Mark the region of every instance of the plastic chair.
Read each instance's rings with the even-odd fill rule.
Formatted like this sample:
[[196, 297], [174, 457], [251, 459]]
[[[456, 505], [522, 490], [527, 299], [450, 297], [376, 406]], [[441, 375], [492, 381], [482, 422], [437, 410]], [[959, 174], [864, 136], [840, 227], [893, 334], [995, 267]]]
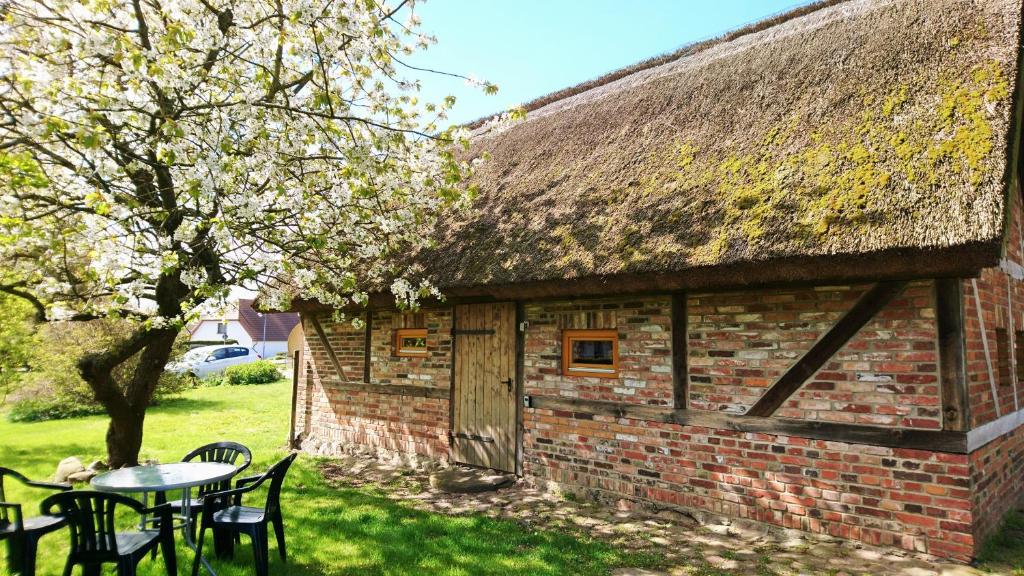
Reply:
[[7, 567], [12, 573], [24, 576], [34, 576], [37, 549], [39, 539], [46, 534], [53, 532], [64, 526], [65, 522], [62, 517], [46, 516], [24, 517], [21, 504], [7, 501], [4, 486], [4, 477], [9, 477], [29, 487], [61, 491], [67, 491], [71, 489], [70, 485], [29, 480], [23, 475], [9, 468], [0, 467], [0, 540], [7, 541]]
[[[265, 474], [239, 479], [236, 484], [236, 488], [204, 496], [204, 505], [199, 536], [192, 574], [197, 576], [205, 532], [209, 529], [248, 535], [252, 541], [257, 576], [267, 576], [269, 569], [268, 538], [268, 526], [273, 525], [280, 556], [283, 562], [287, 561], [284, 529], [280, 499], [281, 490], [287, 471], [298, 454], [292, 453], [274, 465]], [[269, 480], [269, 488], [263, 507], [242, 507], [242, 496], [255, 490]], [[226, 539], [224, 554], [230, 557], [233, 552], [231, 539]]]
[[[40, 505], [44, 514], [61, 515], [65, 518], [70, 529], [71, 548], [65, 565], [64, 576], [70, 576], [75, 565], [82, 565], [84, 576], [99, 576], [102, 563], [117, 563], [117, 576], [134, 576], [140, 561], [150, 552], [160, 547], [168, 576], [176, 575], [176, 557], [173, 533], [174, 528], [171, 507], [165, 504], [150, 508], [133, 499], [116, 494], [91, 491], [72, 491], [49, 496]], [[159, 517], [159, 528], [150, 530], [126, 531], [116, 531], [115, 520], [118, 505], [128, 507], [141, 516], [152, 515]]]
[[[251, 451], [244, 445], [233, 442], [217, 442], [202, 446], [191, 451], [182, 458], [182, 462], [190, 462], [195, 461], [224, 463], [234, 465], [241, 459], [241, 463], [236, 466], [236, 475], [249, 467], [252, 459]], [[195, 541], [196, 533], [195, 520], [202, 508], [202, 497], [215, 492], [231, 489], [231, 478], [220, 482], [199, 486], [192, 492], [194, 496], [191, 503], [191, 516], [188, 523], [192, 538]], [[157, 493], [156, 498], [156, 504], [168, 503], [171, 507], [174, 514], [181, 515], [183, 511], [182, 499], [167, 501], [165, 493]]]

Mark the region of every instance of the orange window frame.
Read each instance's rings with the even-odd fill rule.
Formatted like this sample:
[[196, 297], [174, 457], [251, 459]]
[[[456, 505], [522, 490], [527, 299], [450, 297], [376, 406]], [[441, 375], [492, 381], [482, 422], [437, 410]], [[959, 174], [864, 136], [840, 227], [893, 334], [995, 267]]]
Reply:
[[[616, 330], [575, 329], [562, 331], [562, 369], [563, 375], [570, 376], [610, 378], [617, 378], [619, 371], [619, 358], [618, 335]], [[572, 345], [574, 341], [610, 341], [612, 345], [612, 364], [591, 364], [572, 362]]]
[[[396, 329], [394, 335], [393, 349], [394, 356], [401, 357], [413, 357], [418, 358], [425, 357], [428, 353], [426, 342], [428, 332], [426, 328], [407, 328], [405, 329]], [[407, 349], [402, 347], [402, 341], [410, 338], [421, 339], [425, 340], [422, 348]]]

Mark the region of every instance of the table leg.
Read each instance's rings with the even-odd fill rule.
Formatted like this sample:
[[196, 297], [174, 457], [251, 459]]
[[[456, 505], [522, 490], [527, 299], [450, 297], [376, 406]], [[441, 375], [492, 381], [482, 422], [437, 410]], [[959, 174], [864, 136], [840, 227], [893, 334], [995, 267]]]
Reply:
[[[182, 531], [185, 542], [193, 551], [197, 550], [196, 543], [192, 540], [190, 524], [193, 522], [191, 511], [191, 488], [187, 487], [183, 489], [182, 498], [182, 511], [185, 519], [182, 525]], [[200, 556], [199, 560], [207, 570], [211, 576], [216, 576], [215, 572], [212, 568], [209, 563], [204, 557]]]
[[[142, 513], [140, 516], [140, 530], [144, 531], [147, 529], [147, 525], [148, 519], [146, 514]], [[142, 504], [144, 509], [149, 507], [148, 500], [148, 492], [143, 491], [142, 493]]]

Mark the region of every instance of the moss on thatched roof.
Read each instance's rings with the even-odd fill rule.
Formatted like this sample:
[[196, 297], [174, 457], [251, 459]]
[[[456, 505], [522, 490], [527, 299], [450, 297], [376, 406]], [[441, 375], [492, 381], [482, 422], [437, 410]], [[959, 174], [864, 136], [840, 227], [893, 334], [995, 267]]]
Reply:
[[478, 133], [471, 154], [486, 157], [474, 178], [482, 193], [469, 214], [438, 229], [436, 246], [414, 257], [441, 288], [666, 273], [795, 259], [930, 250], [985, 245], [997, 253], [1003, 227], [1011, 113], [1016, 87], [1021, 5], [1017, 0], [852, 0], [823, 6], [768, 27], [721, 41], [574, 93], [531, 111], [526, 120], [499, 133]]

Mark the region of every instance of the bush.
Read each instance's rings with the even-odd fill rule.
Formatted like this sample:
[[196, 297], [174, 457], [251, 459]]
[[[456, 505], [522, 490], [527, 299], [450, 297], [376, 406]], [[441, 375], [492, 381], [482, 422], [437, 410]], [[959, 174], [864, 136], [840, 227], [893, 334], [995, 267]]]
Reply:
[[264, 360], [239, 365], [229, 366], [224, 373], [224, 379], [226, 383], [231, 385], [254, 384], [262, 384], [274, 382], [280, 379], [281, 375], [277, 368], [272, 362]]
[[[102, 406], [95, 400], [93, 391], [78, 373], [77, 362], [84, 354], [110, 345], [132, 328], [124, 320], [95, 320], [86, 322], [57, 322], [39, 325], [36, 331], [29, 361], [30, 369], [21, 375], [19, 386], [10, 397], [11, 409], [7, 415], [8, 421], [19, 422], [49, 420], [104, 413]], [[152, 402], [154, 404], [187, 388], [189, 383], [182, 377], [165, 372], [159, 380]], [[137, 364], [137, 354], [114, 372], [115, 381], [126, 382]]]
[[103, 408], [95, 403], [82, 403], [73, 398], [52, 395], [50, 396], [24, 398], [14, 402], [7, 416], [10, 422], [35, 422], [47, 420], [56, 420], [104, 413]]

